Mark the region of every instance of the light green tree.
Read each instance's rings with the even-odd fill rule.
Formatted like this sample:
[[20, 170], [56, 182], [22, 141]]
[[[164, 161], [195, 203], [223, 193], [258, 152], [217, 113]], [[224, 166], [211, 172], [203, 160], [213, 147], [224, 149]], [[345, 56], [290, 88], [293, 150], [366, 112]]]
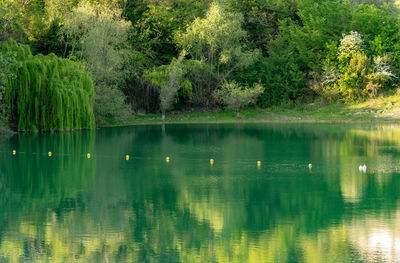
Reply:
[[246, 31], [242, 28], [243, 18], [241, 14], [230, 12], [224, 9], [220, 4], [212, 3], [205, 17], [206, 18], [198, 18], [188, 27], [186, 31], [177, 34], [176, 40], [178, 47], [184, 50], [188, 53], [188, 73], [194, 89], [193, 91], [198, 103], [209, 103], [210, 96], [214, 90], [222, 85], [234, 72], [239, 71], [253, 64], [260, 55], [259, 50], [249, 50], [245, 48], [245, 44], [247, 35]]
[[171, 109], [176, 101], [177, 94], [179, 90], [191, 90], [191, 83], [185, 78], [186, 70], [183, 64], [184, 52], [177, 59], [173, 59], [170, 65], [166, 66], [162, 66], [155, 69], [149, 73], [147, 77], [152, 83], [160, 88], [160, 107], [162, 114], [162, 120], [165, 121], [165, 115], [166, 111]]
[[130, 111], [128, 106], [124, 104], [125, 98], [123, 93], [117, 88], [123, 79], [125, 73], [123, 67], [126, 60], [130, 55], [127, 45], [131, 27], [131, 23], [122, 19], [122, 10], [109, 6], [90, 4], [86, 2], [81, 2], [67, 17], [64, 25], [62, 28], [62, 34], [66, 46], [72, 49], [70, 57], [73, 59], [85, 60], [88, 71], [92, 73], [95, 86], [96, 97], [95, 102], [95, 114], [97, 123], [121, 121], [128, 116]]
[[122, 10], [117, 8], [105, 7], [100, 5], [96, 6], [83, 1], [66, 19], [62, 32], [65, 37], [65, 45], [72, 47], [72, 56], [86, 60], [88, 69], [93, 75], [95, 82], [116, 83], [122, 73], [121, 69], [123, 65], [125, 56], [127, 55], [128, 49], [126, 45], [131, 27], [131, 23], [121, 18]]

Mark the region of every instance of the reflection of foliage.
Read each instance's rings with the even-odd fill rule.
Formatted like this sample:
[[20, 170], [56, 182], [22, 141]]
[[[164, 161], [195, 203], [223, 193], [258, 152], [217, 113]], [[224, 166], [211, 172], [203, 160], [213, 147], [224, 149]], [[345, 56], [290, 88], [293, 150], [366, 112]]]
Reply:
[[[396, 212], [399, 196], [400, 179], [387, 169], [395, 167], [398, 151], [389, 146], [400, 145], [399, 129], [395, 127], [378, 128], [323, 125], [294, 125], [285, 126], [275, 125], [166, 126], [164, 134], [159, 126], [110, 129], [100, 130], [97, 138], [95, 158], [86, 160], [84, 153], [93, 151], [94, 137], [87, 133], [40, 135], [18, 137], [2, 148], [9, 152], [15, 147], [18, 156], [7, 155], [0, 164], [1, 209], [0, 228], [3, 237], [0, 246], [0, 260], [17, 261], [23, 257], [40, 261], [115, 262], [274, 262], [278, 261], [327, 262], [343, 262], [351, 257], [357, 261], [362, 251], [357, 226], [367, 218], [371, 221], [383, 214], [389, 217]], [[55, 154], [52, 158], [23, 154], [27, 152], [44, 153], [53, 148], [53, 153], [73, 153], [73, 156]], [[373, 172], [362, 176], [358, 175], [357, 164], [366, 162]], [[261, 172], [255, 168], [254, 161], [257, 157], [265, 160]], [[310, 174], [306, 167], [300, 168], [310, 160], [315, 164], [316, 170]], [[162, 163], [162, 156], [175, 153], [170, 164]], [[206, 164], [211, 153], [217, 162], [212, 169]], [[134, 153], [129, 163], [123, 159], [125, 153]]]
[[[6, 185], [15, 192], [21, 194], [34, 198], [51, 198], [59, 201], [65, 198], [75, 198], [79, 191], [90, 188], [90, 182], [93, 178], [94, 172], [94, 163], [83, 158], [87, 152], [93, 152], [94, 148], [94, 136], [93, 132], [78, 132], [71, 134], [31, 135], [20, 135], [16, 139], [10, 140], [10, 145], [1, 148], [10, 154], [14, 149], [19, 153], [15, 156], [8, 155], [6, 162], [0, 167], [4, 173], [1, 177], [2, 183]], [[5, 176], [9, 174], [20, 174], [16, 177]], [[46, 156], [50, 150], [53, 156], [50, 158]], [[53, 196], [55, 192], [59, 196]]]

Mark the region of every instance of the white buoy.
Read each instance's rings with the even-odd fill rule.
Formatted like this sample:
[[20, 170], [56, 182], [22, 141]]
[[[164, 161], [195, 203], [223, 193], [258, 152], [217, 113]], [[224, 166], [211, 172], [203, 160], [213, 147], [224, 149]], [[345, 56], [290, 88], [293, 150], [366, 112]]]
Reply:
[[367, 171], [367, 167], [364, 163], [364, 165], [359, 165], [359, 171], [365, 173]]

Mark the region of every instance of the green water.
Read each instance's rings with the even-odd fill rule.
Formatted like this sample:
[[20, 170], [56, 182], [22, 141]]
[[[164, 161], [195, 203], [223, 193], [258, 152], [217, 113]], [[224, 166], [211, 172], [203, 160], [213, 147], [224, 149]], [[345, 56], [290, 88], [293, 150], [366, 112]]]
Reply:
[[[177, 125], [110, 128], [87, 132], [15, 136], [7, 140], [0, 140], [0, 262], [298, 262], [400, 262], [400, 126], [302, 124], [241, 124], [237, 125]], [[357, 167], [361, 164], [367, 164], [367, 173], [361, 173]], [[261, 167], [257, 168], [257, 161], [262, 161]], [[215, 161], [214, 165], [209, 165], [212, 157]], [[86, 158], [86, 153], [91, 153], [91, 159]], [[164, 161], [168, 155], [171, 162]], [[125, 160], [127, 153], [132, 158]], [[13, 148], [18, 152], [12, 156]]]

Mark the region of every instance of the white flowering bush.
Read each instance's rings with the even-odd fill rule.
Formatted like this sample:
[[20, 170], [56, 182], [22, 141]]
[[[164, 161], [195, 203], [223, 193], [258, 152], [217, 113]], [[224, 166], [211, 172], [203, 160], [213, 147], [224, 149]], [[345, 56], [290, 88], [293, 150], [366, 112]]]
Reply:
[[[377, 56], [373, 58], [367, 56], [364, 50], [364, 43], [361, 35], [357, 32], [352, 31], [349, 35], [344, 35], [340, 41], [337, 50], [337, 58], [332, 60], [332, 52], [328, 53], [323, 73], [319, 79], [319, 82], [314, 89], [316, 91], [328, 100], [339, 99], [345, 102], [356, 101], [364, 99], [368, 97], [374, 97], [378, 94], [379, 90], [388, 85], [395, 76], [391, 68], [389, 56]], [[336, 50], [331, 45], [330, 50]]]
[[366, 90], [370, 95], [372, 97], [376, 96], [379, 90], [380, 89], [386, 85], [389, 81], [395, 78], [395, 76], [392, 72], [389, 56], [387, 55], [386, 55], [382, 57], [380, 56], [374, 57], [373, 62], [373, 71], [369, 76], [370, 81], [367, 86]]
[[374, 70], [375, 74], [389, 80], [395, 77], [393, 73], [392, 74], [391, 66], [389, 62], [389, 57], [386, 55], [382, 57], [380, 56], [374, 57]]
[[349, 35], [343, 35], [343, 37], [340, 41], [340, 43], [338, 51], [339, 52], [338, 56], [339, 60], [347, 59], [352, 57], [354, 54], [363, 52], [363, 49], [364, 43], [361, 36], [358, 32], [351, 31]]

